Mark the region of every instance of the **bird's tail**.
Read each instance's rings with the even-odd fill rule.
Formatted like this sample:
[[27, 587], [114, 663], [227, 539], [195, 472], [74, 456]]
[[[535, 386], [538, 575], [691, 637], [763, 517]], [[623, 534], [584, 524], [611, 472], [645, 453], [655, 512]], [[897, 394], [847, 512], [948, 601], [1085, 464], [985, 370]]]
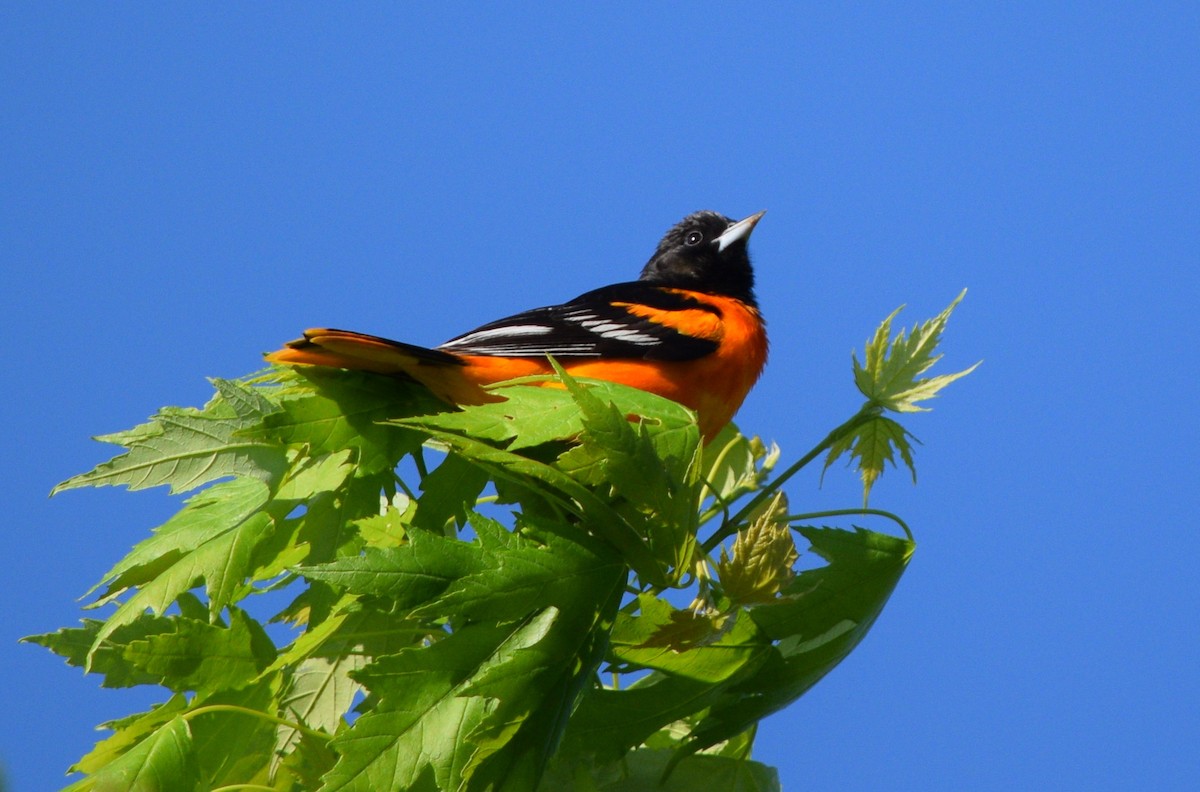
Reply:
[[307, 329], [302, 338], [289, 342], [281, 349], [265, 356], [269, 362], [292, 365], [308, 365], [364, 371], [389, 375], [403, 375], [420, 382], [443, 400], [456, 404], [476, 404], [499, 400], [463, 375], [465, 361], [452, 353], [399, 342], [377, 336], [330, 328]]

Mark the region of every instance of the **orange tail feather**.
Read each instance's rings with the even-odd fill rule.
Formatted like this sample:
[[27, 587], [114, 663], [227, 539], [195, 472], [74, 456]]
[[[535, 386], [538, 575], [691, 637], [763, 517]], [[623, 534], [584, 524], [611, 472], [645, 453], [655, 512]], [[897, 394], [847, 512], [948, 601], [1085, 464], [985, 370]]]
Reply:
[[422, 384], [443, 400], [456, 404], [476, 404], [500, 400], [464, 376], [464, 360], [450, 353], [403, 343], [371, 335], [329, 328], [305, 330], [304, 337], [287, 343], [284, 348], [266, 355], [268, 362], [290, 365], [308, 365], [364, 371], [382, 374], [407, 376]]

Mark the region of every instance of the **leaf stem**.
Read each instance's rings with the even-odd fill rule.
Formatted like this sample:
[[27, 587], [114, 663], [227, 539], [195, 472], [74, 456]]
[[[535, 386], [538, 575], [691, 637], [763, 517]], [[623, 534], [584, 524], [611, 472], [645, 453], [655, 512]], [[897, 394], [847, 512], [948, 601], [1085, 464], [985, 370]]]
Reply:
[[412, 454], [413, 461], [418, 470], [419, 478], [423, 481], [428, 475], [428, 469], [424, 454], [424, 446], [419, 446]]
[[200, 715], [221, 712], [238, 713], [269, 721], [296, 730], [316, 739], [327, 740], [331, 738], [331, 734], [312, 729], [293, 721], [261, 711], [234, 705], [214, 704], [200, 707], [185, 713], [181, 717], [186, 721]]
[[417, 496], [403, 479], [398, 476], [393, 476], [392, 484], [393, 482], [393, 497], [389, 498], [389, 504], [393, 503], [394, 495], [395, 485], [399, 486], [410, 500], [415, 501], [417, 500]]
[[787, 468], [761, 490], [731, 518], [724, 520], [720, 528], [702, 544], [702, 548], [709, 553], [725, 539], [737, 532], [739, 524], [750, 514], [778, 491], [785, 482], [844, 437], [854, 431], [860, 426], [878, 415], [880, 408], [869, 401], [851, 418], [833, 430], [816, 446], [803, 457]]
[[[704, 489], [708, 490], [714, 497], [714, 503], [719, 505], [724, 512], [727, 520], [729, 504], [720, 495], [710, 481], [703, 479]], [[714, 471], [718, 470], [736, 443], [731, 441], [723, 447], [714, 461], [707, 469]], [[716, 514], [717, 509], [710, 509], [706, 514], [701, 516], [700, 523], [702, 524]], [[700, 501], [697, 505], [698, 508], [703, 505], [704, 495], [702, 489], [700, 497]]]
[[884, 517], [893, 521], [903, 530], [910, 542], [915, 542], [914, 537], [908, 525], [896, 514], [882, 510], [870, 508], [853, 508], [847, 509], [829, 510], [789, 515], [785, 518], [789, 523], [804, 520], [810, 520], [831, 517], [863, 515]]
[[[708, 509], [701, 513], [698, 518], [698, 525], [704, 525], [719, 513], [724, 513], [724, 521], [728, 521], [730, 504], [728, 500], [720, 495], [710, 481], [702, 477], [701, 481], [706, 489], [713, 495], [713, 505]], [[697, 505], [698, 508], [702, 506], [705, 495], [701, 495], [700, 501]]]

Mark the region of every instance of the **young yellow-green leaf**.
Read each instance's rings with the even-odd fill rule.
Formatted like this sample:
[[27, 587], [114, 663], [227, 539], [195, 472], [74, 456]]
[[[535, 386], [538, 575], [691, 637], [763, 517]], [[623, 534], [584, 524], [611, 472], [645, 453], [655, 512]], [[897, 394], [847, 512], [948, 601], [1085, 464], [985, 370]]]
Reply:
[[246, 383], [218, 378], [209, 378], [211, 382], [224, 402], [230, 406], [239, 418], [256, 424], [267, 415], [278, 411], [278, 406], [265, 395], [270, 389], [259, 388]]
[[[675, 488], [695, 466], [700, 440], [694, 413], [678, 404], [657, 395], [615, 383], [573, 378], [552, 360], [559, 378], [577, 406], [583, 429], [581, 442], [619, 457], [621, 466], [654, 460], [654, 466], [663, 468], [667, 476], [658, 483]], [[652, 483], [628, 481], [622, 468], [615, 477], [624, 481], [624, 486], [640, 494], [624, 493], [628, 497], [653, 502], [645, 494], [654, 487]], [[610, 459], [608, 472], [613, 473], [616, 464]], [[614, 486], [622, 487], [620, 480], [612, 480]], [[646, 469], [643, 475], [658, 475]]]
[[202, 779], [194, 752], [190, 727], [182, 718], [177, 717], [147, 737], [122, 756], [91, 775], [71, 785], [65, 792], [107, 792], [112, 789], [127, 792], [188, 792], [207, 788]]
[[853, 531], [805, 526], [798, 529], [811, 543], [811, 550], [829, 563], [824, 566], [799, 572], [777, 602], [749, 610], [751, 617], [772, 639], [801, 642], [790, 646], [785, 653], [818, 648], [815, 642], [802, 647], [803, 642], [813, 642], [817, 636], [827, 636], [848, 622], [863, 633], [882, 609], [911, 558], [916, 546], [907, 539], [857, 528]]
[[[337, 755], [330, 747], [327, 740], [318, 739], [306, 733], [301, 733], [297, 739], [294, 747], [286, 753], [272, 770], [269, 780], [274, 784], [267, 788], [285, 790], [317, 790], [321, 785], [321, 777], [327, 774], [336, 763]], [[284, 778], [283, 773], [289, 778], [294, 779], [294, 783], [288, 785]]]
[[[351, 673], [359, 670], [366, 665], [367, 659], [357, 654], [349, 653], [334, 659], [316, 657], [310, 658], [299, 664], [293, 674], [281, 700], [286, 717], [314, 729], [333, 734], [350, 708], [361, 686], [351, 678]], [[292, 728], [280, 726], [281, 730], [290, 734], [296, 734]]]
[[867, 504], [871, 489], [883, 471], [886, 463], [896, 464], [894, 455], [897, 451], [912, 474], [915, 484], [916, 474], [909, 439], [916, 439], [896, 421], [879, 415], [875, 415], [857, 426], [853, 431], [843, 436], [829, 448], [823, 468], [827, 469], [844, 454], [849, 454], [851, 460], [857, 464], [863, 483], [863, 504]]
[[281, 651], [275, 662], [260, 675], [264, 678], [282, 672], [289, 673], [310, 658], [319, 657], [332, 661], [351, 656], [366, 659], [391, 655], [441, 636], [443, 631], [437, 627], [411, 619], [406, 616], [374, 609], [349, 595], [344, 595], [337, 601], [322, 608], [323, 614], [313, 614], [308, 630]]
[[935, 353], [948, 319], [965, 294], [965, 289], [937, 316], [913, 327], [908, 333], [902, 328], [893, 339], [891, 335], [891, 322], [902, 309], [898, 309], [886, 318], [866, 345], [865, 364], [860, 364], [856, 354], [852, 358], [856, 385], [874, 406], [898, 412], [924, 411], [929, 408], [918, 406], [918, 402], [935, 397], [943, 387], [975, 370], [977, 363], [960, 372], [921, 379], [921, 375], [941, 359], [941, 355]]
[[353, 524], [366, 546], [375, 549], [388, 549], [401, 546], [406, 540], [409, 524], [415, 511], [416, 503], [401, 494], [398, 498], [405, 498], [404, 509], [388, 506], [383, 513], [355, 520]]
[[[568, 395], [561, 389], [514, 383], [493, 389], [492, 393], [505, 397], [503, 401], [468, 407], [456, 412], [445, 411], [422, 417], [421, 422], [423, 426], [457, 434], [468, 434], [476, 439], [492, 442], [514, 451], [556, 441], [571, 440], [581, 431], [581, 421], [578, 410]], [[405, 426], [408, 421], [398, 421]]]
[[[583, 417], [574, 397], [555, 383], [544, 387], [517, 381], [491, 389], [492, 393], [504, 397], [504, 401], [466, 407], [458, 412], [440, 412], [413, 420], [401, 419], [396, 422], [457, 435], [466, 435], [516, 451], [558, 441], [574, 441], [583, 430]], [[567, 375], [564, 380], [583, 385], [603, 403], [617, 404], [624, 415], [639, 417], [641, 421], [662, 428], [654, 433], [670, 440], [670, 435], [695, 423], [695, 417], [688, 409], [669, 399], [621, 384], [584, 378], [576, 379]]]
[[307, 447], [302, 453], [295, 451], [288, 455], [292, 458], [287, 473], [273, 494], [273, 498], [280, 501], [295, 501], [302, 502], [311, 499], [320, 493], [336, 491], [356, 469], [351, 459], [353, 453], [351, 449], [314, 456]]
[[316, 493], [305, 505], [305, 513], [295, 519], [299, 524], [293, 541], [299, 546], [306, 546], [310, 549], [305, 558], [308, 564], [320, 563], [340, 557], [357, 555], [363, 543], [355, 524], [359, 520], [380, 514], [382, 491], [394, 481], [391, 469], [372, 474], [351, 476], [338, 490]]
[[235, 401], [231, 404], [225, 396], [217, 395], [202, 410], [169, 407], [161, 409], [148, 423], [124, 432], [96, 437], [99, 441], [124, 446], [127, 452], [99, 465], [91, 471], [71, 478], [55, 487], [51, 494], [83, 486], [124, 485], [133, 490], [166, 484], [172, 493], [188, 491], [226, 476], [245, 476], [268, 482], [277, 480], [286, 466], [283, 449], [272, 443], [247, 437], [243, 434], [258, 426], [278, 408], [244, 387], [222, 380], [219, 387]]
[[791, 581], [798, 555], [788, 522], [781, 517], [786, 517], [786, 506], [780, 515], [778, 506], [786, 503], [785, 496], [779, 492], [768, 508], [745, 529], [739, 532], [732, 546], [732, 558], [722, 546], [720, 559], [717, 564], [717, 572], [723, 591], [735, 605], [744, 606], [773, 602], [781, 588]]
[[655, 428], [652, 434], [655, 438], [666, 439], [671, 443], [670, 435], [678, 432], [691, 433], [689, 427], [695, 425], [695, 413], [677, 402], [659, 395], [611, 381], [572, 377], [560, 368], [558, 377], [564, 382], [572, 381], [582, 386], [602, 403], [616, 405], [621, 412], [636, 423]]

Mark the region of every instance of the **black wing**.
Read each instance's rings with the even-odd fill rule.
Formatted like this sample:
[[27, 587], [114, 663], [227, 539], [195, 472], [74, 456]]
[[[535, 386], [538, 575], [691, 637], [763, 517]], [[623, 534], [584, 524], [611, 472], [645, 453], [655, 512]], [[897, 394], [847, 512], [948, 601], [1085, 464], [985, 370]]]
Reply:
[[[635, 281], [607, 286], [584, 294], [564, 304], [534, 309], [487, 324], [440, 345], [437, 349], [459, 354], [525, 357], [596, 357], [674, 361], [692, 360], [711, 353], [717, 348], [720, 339], [711, 331], [719, 325], [721, 314], [719, 308], [676, 290], [669, 290], [641, 281]], [[700, 315], [708, 321], [694, 321]]]

